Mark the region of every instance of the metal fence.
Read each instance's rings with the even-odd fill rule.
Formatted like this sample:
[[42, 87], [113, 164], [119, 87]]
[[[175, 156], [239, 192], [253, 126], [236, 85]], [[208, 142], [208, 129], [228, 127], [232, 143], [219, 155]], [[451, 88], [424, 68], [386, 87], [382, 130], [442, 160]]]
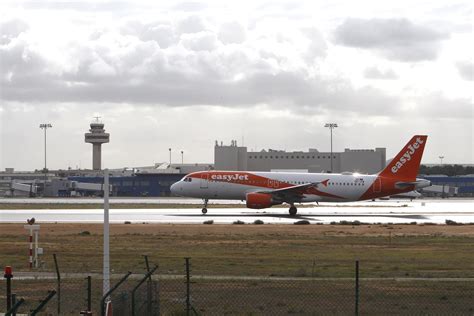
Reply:
[[[303, 277], [273, 277], [198, 275], [193, 273], [192, 260], [186, 259], [179, 268], [183, 274], [177, 275], [160, 274], [157, 267], [144, 269], [136, 274], [121, 274], [112, 276], [110, 297], [115, 315], [281, 315], [285, 314], [320, 315], [474, 315], [474, 279], [451, 278], [370, 278], [362, 262], [359, 270], [357, 263], [348, 268], [353, 269], [353, 277], [345, 278]], [[46, 303], [42, 310], [43, 315], [77, 315], [82, 311], [90, 310], [93, 315], [100, 315], [103, 308], [102, 302], [109, 300], [102, 296], [102, 280], [99, 274], [91, 274], [90, 278], [86, 274], [65, 274], [60, 276], [60, 284], [54, 274], [48, 274], [49, 279], [12, 279], [12, 292], [16, 294], [17, 299], [23, 298], [25, 301], [16, 312], [25, 314], [31, 313], [52, 290], [59, 292]], [[0, 282], [0, 312], [6, 311], [5, 282]], [[175, 267], [162, 267], [163, 271], [179, 270]]]

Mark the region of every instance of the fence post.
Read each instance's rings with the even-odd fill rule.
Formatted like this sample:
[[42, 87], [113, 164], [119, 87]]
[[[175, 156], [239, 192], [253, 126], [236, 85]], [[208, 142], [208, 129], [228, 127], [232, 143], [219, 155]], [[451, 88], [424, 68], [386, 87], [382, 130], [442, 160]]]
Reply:
[[[11, 296], [12, 307], [13, 306], [15, 306], [17, 301], [16, 298], [16, 294], [12, 293]], [[16, 311], [13, 311], [12, 316], [16, 316]]]
[[60, 310], [62, 309], [60, 308], [61, 302], [61, 279], [56, 254], [53, 254], [54, 261], [55, 265], [55, 268], [57, 276], [57, 312], [59, 316], [61, 314]]
[[186, 315], [189, 316], [191, 307], [190, 300], [190, 258], [188, 257], [185, 258], [186, 268]]
[[91, 307], [91, 293], [92, 289], [91, 284], [91, 276], [88, 276], [87, 279], [87, 311], [91, 312], [92, 308]]
[[359, 314], [359, 262], [360, 261], [356, 260], [355, 265], [355, 316], [358, 316]]
[[[132, 316], [135, 316], [135, 295], [136, 291], [146, 280], [150, 279], [152, 274], [155, 272], [158, 267], [158, 266], [154, 265], [156, 266], [146, 274], [143, 279], [139, 281], [137, 285], [133, 288], [132, 293], [132, 299], [131, 303], [132, 311]], [[150, 315], [149, 313], [148, 315]]]
[[[148, 315], [151, 315], [152, 307], [152, 302], [151, 304], [152, 298], [152, 284], [151, 273], [150, 276], [147, 281], [147, 311]], [[146, 267], [148, 273], [150, 272], [150, 268], [149, 264], [148, 257], [147, 255], [144, 255]]]
[[104, 316], [105, 314], [105, 302], [106, 298], [120, 286], [120, 285], [133, 273], [129, 271], [127, 274], [123, 275], [125, 276], [107, 292], [106, 292], [102, 298], [100, 303], [101, 307], [101, 315]]

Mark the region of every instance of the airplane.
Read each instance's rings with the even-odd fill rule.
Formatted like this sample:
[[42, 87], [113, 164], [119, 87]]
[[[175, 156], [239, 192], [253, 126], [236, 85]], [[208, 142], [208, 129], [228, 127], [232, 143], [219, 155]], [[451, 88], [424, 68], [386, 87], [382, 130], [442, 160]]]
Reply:
[[238, 171], [219, 171], [215, 170], [195, 172], [188, 174], [179, 181], [173, 184], [170, 189], [173, 194], [185, 197], [201, 198], [205, 202], [201, 213], [206, 214], [209, 199], [245, 200], [247, 208], [256, 209], [262, 209], [285, 203], [289, 205], [289, 215], [296, 215], [297, 211], [295, 203], [316, 202], [348, 202], [369, 200], [407, 192], [431, 186], [431, 181], [416, 178], [427, 139], [427, 135], [415, 135], [410, 140], [390, 163], [379, 173], [371, 175], [364, 175], [356, 173], [343, 173], [339, 174], [327, 173], [262, 172]]

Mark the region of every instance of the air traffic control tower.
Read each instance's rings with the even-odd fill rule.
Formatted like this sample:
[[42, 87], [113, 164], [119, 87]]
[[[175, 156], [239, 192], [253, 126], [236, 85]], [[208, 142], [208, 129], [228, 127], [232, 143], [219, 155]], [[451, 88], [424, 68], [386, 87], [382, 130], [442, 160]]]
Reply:
[[101, 145], [104, 143], [108, 143], [110, 137], [109, 133], [105, 133], [104, 124], [99, 121], [99, 117], [97, 117], [95, 122], [90, 123], [90, 132], [85, 134], [85, 142], [93, 144], [92, 160], [93, 158], [93, 170], [101, 170]]

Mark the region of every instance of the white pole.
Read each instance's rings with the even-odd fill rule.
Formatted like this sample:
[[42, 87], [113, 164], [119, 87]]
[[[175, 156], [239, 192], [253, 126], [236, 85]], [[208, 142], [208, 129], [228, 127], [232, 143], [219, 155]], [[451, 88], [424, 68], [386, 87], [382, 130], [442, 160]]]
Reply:
[[108, 169], [104, 169], [104, 184], [103, 188], [104, 200], [104, 215], [103, 238], [103, 293], [104, 295], [109, 291], [110, 287], [110, 273], [109, 250], [109, 176]]
[[31, 270], [33, 266], [33, 231], [30, 227], [29, 232], [29, 266]]
[[38, 268], [38, 241], [39, 231], [37, 230], [35, 230], [35, 247], [34, 258], [35, 268]]

